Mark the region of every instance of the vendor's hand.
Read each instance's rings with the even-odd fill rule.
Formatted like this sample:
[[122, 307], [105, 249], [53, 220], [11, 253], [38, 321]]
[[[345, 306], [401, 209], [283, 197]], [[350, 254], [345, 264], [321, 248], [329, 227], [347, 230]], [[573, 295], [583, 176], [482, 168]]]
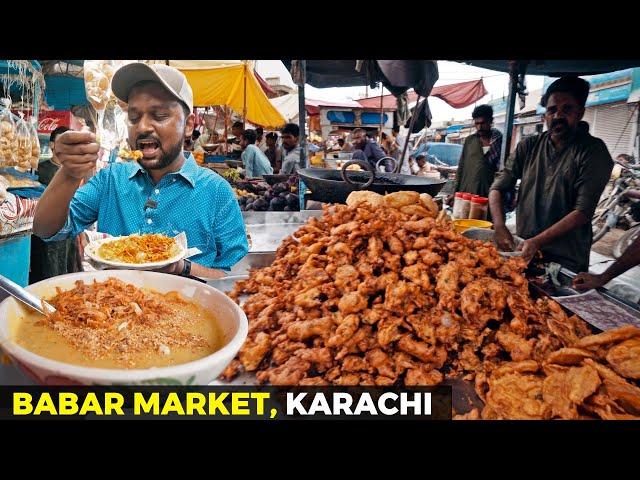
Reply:
[[500, 226], [495, 228], [495, 241], [498, 247], [502, 251], [512, 251], [515, 244], [513, 237], [508, 229], [504, 226]]
[[522, 256], [524, 260], [528, 262], [531, 261], [540, 248], [540, 244], [533, 238], [525, 240], [522, 244], [518, 246], [518, 250], [522, 252]]
[[574, 278], [573, 283], [574, 288], [579, 291], [584, 291], [599, 288], [606, 284], [607, 281], [602, 274], [591, 274], [584, 272], [580, 273]]
[[179, 260], [162, 268], [154, 270], [155, 271], [160, 273], [164, 273], [176, 275], [180, 275], [182, 272], [184, 268], [184, 262], [183, 260]]
[[453, 206], [455, 198], [455, 195], [453, 194], [451, 195], [449, 195], [446, 199], [446, 204], [450, 206]]
[[60, 134], [55, 141], [55, 150], [56, 156], [61, 165], [61, 172], [71, 178], [80, 180], [88, 176], [94, 171], [100, 147], [96, 140], [96, 136], [91, 131], [70, 131]]

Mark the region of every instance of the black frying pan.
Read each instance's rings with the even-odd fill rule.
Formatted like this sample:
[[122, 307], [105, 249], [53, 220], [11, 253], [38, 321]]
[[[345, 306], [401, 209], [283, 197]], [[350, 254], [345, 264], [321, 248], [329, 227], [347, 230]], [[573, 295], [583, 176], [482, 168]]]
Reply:
[[[373, 191], [382, 195], [399, 191], [414, 191], [435, 196], [445, 184], [447, 180], [392, 173], [383, 173], [375, 172], [372, 166], [367, 162], [356, 160], [352, 160], [345, 163], [341, 170], [314, 168], [305, 168], [298, 171], [300, 178], [311, 191], [310, 199], [327, 203], [345, 203], [348, 195], [354, 191], [365, 190]], [[366, 171], [351, 171], [346, 168], [353, 164], [357, 164]]]

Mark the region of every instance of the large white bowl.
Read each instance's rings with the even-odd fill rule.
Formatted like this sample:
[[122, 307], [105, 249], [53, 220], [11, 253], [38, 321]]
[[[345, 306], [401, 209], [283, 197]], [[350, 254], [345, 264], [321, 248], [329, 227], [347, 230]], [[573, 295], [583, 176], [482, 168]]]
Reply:
[[42, 297], [55, 296], [55, 286], [65, 290], [73, 288], [76, 280], [87, 282], [104, 281], [113, 277], [136, 286], [150, 288], [162, 293], [177, 291], [185, 298], [196, 302], [214, 314], [223, 332], [224, 346], [213, 354], [195, 361], [174, 366], [142, 369], [108, 369], [77, 366], [49, 359], [33, 353], [16, 344], [12, 339], [9, 320], [24, 314], [27, 308], [11, 297], [0, 303], [0, 345], [22, 371], [39, 384], [50, 385], [71, 385], [75, 384], [90, 385], [206, 385], [215, 379], [233, 359], [246, 339], [248, 331], [248, 320], [243, 310], [222, 292], [206, 284], [188, 278], [154, 272], [125, 270], [111, 270], [107, 271], [83, 272], [54, 277], [29, 286], [27, 290]]

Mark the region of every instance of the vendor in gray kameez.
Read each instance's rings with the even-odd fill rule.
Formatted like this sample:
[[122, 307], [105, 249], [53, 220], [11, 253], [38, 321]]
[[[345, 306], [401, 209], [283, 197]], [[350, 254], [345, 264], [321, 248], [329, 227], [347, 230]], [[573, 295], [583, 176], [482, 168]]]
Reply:
[[476, 132], [465, 139], [456, 174], [455, 192], [464, 192], [487, 197], [498, 170], [501, 151], [502, 135], [500, 131], [492, 127], [493, 119], [493, 108], [489, 105], [480, 105], [474, 109], [472, 115]]
[[546, 108], [545, 121], [549, 131], [521, 141], [492, 186], [489, 196], [491, 212], [493, 216], [497, 242], [500, 248], [510, 248], [513, 244], [513, 238], [505, 226], [502, 193], [511, 190], [521, 178], [518, 196], [516, 233], [526, 240], [522, 246], [523, 256], [526, 260], [531, 260], [537, 251], [541, 251], [544, 261], [555, 262], [575, 272], [588, 270], [592, 238], [591, 220], [600, 197], [611, 175], [613, 162], [604, 142], [579, 128], [589, 90], [589, 83], [577, 77], [561, 77], [551, 84], [540, 102]]

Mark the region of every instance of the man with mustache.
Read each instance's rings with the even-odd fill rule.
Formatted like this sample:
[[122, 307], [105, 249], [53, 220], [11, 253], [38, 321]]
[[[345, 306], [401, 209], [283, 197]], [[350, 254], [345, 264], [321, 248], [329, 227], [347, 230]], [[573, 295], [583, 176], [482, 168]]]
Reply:
[[143, 157], [137, 162], [115, 163], [101, 170], [79, 189], [80, 182], [95, 166], [100, 148], [93, 133], [86, 131], [68, 131], [56, 137], [55, 148], [61, 166], [38, 203], [33, 224], [33, 232], [48, 242], [75, 236], [97, 221], [98, 231], [118, 236], [140, 233], [162, 233], [172, 236], [185, 231], [190, 247], [197, 247], [202, 253], [171, 265], [162, 270], [166, 273], [219, 279], [248, 252], [248, 243], [240, 209], [229, 183], [212, 171], [197, 166], [192, 156], [183, 152], [184, 138], [192, 133], [194, 124], [193, 93], [184, 75], [173, 67], [133, 63], [120, 68], [113, 77], [112, 90], [118, 99], [128, 103], [128, 140], [131, 147], [142, 151]]
[[610, 177], [613, 166], [613, 161], [603, 141], [592, 136], [579, 125], [584, 113], [584, 108], [589, 92], [589, 82], [574, 76], [567, 76], [554, 81], [548, 88], [541, 101], [541, 105], [546, 107], [545, 119], [548, 131], [520, 142], [491, 187], [489, 201], [498, 247], [505, 249], [513, 249], [513, 238], [505, 226], [502, 194], [515, 187], [517, 180], [521, 179], [517, 209], [517, 235], [525, 239], [522, 249], [524, 259], [530, 260], [539, 250], [545, 262], [555, 262], [575, 272], [587, 271], [592, 241], [591, 221], [598, 201]]
[[[502, 139], [502, 135], [500, 131], [492, 127], [493, 121], [493, 108], [489, 105], [480, 105], [473, 110], [472, 117], [477, 132], [466, 138], [456, 173], [456, 182], [454, 192], [465, 192], [486, 197], [493, 182], [495, 174], [499, 167]], [[449, 202], [454, 199], [451, 195]]]

